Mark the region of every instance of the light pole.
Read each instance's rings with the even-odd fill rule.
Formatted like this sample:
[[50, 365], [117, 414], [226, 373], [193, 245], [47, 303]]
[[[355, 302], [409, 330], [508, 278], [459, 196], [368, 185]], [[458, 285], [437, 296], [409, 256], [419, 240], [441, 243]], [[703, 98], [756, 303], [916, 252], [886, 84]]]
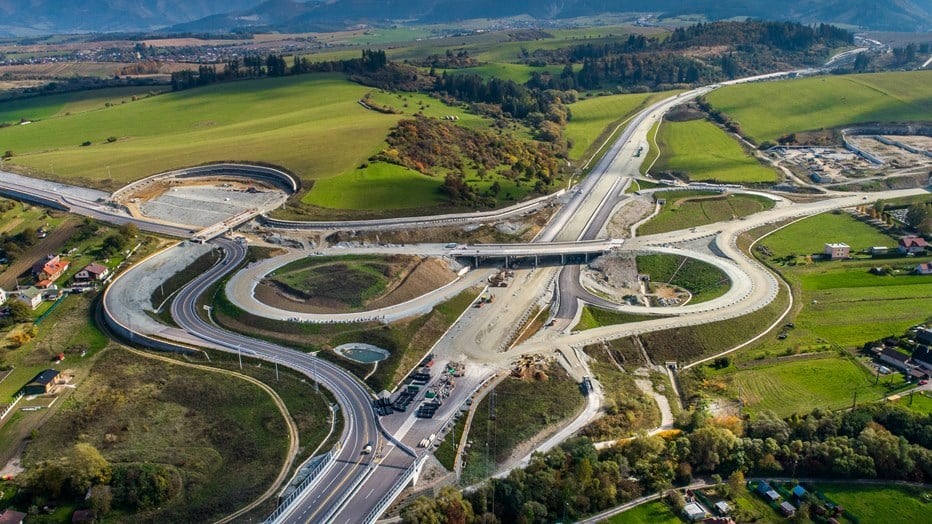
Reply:
[[239, 362], [239, 367], [241, 371], [243, 369], [242, 358], [241, 345], [237, 345], [237, 350]]

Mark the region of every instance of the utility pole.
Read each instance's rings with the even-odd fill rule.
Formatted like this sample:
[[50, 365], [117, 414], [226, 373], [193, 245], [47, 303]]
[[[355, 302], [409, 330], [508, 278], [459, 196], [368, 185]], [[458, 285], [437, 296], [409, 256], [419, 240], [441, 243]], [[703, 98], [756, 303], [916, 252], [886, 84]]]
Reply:
[[243, 369], [242, 358], [241, 346], [239, 344], [237, 347], [238, 358], [239, 360], [239, 367], [241, 371]]
[[279, 375], [277, 358], [273, 360], [275, 367], [275, 371], [276, 381], [280, 380], [279, 379]]

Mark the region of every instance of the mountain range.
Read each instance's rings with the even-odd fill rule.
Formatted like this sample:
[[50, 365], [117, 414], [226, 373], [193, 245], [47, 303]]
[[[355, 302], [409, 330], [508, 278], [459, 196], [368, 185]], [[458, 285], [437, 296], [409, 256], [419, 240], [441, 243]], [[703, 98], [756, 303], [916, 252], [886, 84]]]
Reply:
[[174, 31], [227, 31], [240, 28], [255, 28], [290, 31], [336, 30], [359, 24], [380, 24], [398, 20], [437, 23], [446, 23], [479, 18], [505, 18], [525, 15], [541, 20], [556, 20], [610, 13], [655, 13], [667, 16], [698, 14], [710, 19], [744, 17], [811, 22], [828, 22], [868, 29], [904, 31], [932, 31], [932, 0], [540, 0], [470, 0], [98, 0], [0, 0], [0, 33], [19, 35], [59, 33], [169, 30]]

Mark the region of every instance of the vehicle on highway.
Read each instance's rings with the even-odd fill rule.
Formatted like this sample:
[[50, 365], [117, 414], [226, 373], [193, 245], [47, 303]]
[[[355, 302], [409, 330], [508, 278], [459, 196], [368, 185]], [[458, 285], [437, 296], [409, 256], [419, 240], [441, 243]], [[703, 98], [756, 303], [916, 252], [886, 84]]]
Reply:
[[361, 454], [371, 454], [373, 449], [373, 445], [372, 442], [368, 442], [363, 448], [361, 452]]

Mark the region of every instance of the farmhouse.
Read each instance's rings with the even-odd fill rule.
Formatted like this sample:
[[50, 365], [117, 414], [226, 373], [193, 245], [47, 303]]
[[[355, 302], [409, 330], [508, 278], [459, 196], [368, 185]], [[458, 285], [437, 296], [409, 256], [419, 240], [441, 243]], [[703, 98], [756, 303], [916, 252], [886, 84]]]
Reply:
[[32, 273], [37, 281], [36, 287], [47, 288], [59, 278], [70, 267], [70, 261], [63, 259], [58, 255], [49, 255], [34, 264], [32, 268]]
[[23, 385], [22, 391], [27, 395], [38, 395], [48, 393], [55, 384], [56, 380], [60, 373], [56, 370], [52, 369], [46, 369], [38, 374], [35, 378], [24, 386]]
[[906, 236], [901, 238], [897, 249], [902, 254], [920, 254], [924, 253], [929, 244], [922, 238], [917, 236]]
[[922, 275], [932, 275], [932, 262], [928, 262], [917, 265], [916, 269], [916, 273]]
[[42, 290], [32, 286], [28, 288], [17, 290], [15, 296], [16, 299], [24, 303], [32, 309], [34, 310], [43, 302], [43, 290]]
[[876, 356], [879, 360], [892, 366], [900, 370], [907, 371], [911, 368], [907, 362], [910, 357], [907, 355], [891, 348], [884, 348], [878, 351], [875, 349]]
[[763, 498], [769, 502], [774, 502], [780, 498], [780, 496], [767, 482], [761, 481], [757, 486], [756, 490]]
[[807, 494], [807, 490], [801, 486], [799, 485], [798, 485], [793, 488], [792, 493], [796, 498], [801, 500], [805, 498]]
[[104, 281], [109, 274], [109, 268], [101, 264], [94, 262], [92, 262], [74, 275], [74, 280], [86, 282], [91, 281]]
[[721, 515], [726, 515], [731, 512], [731, 508], [727, 501], [719, 501], [714, 504], [714, 506], [717, 512]]
[[823, 252], [825, 257], [831, 260], [845, 259], [850, 258], [850, 246], [843, 243], [825, 243]]
[[790, 517], [794, 515], [796, 511], [796, 509], [793, 505], [785, 501], [780, 504], [780, 509], [782, 514], [787, 517]]

